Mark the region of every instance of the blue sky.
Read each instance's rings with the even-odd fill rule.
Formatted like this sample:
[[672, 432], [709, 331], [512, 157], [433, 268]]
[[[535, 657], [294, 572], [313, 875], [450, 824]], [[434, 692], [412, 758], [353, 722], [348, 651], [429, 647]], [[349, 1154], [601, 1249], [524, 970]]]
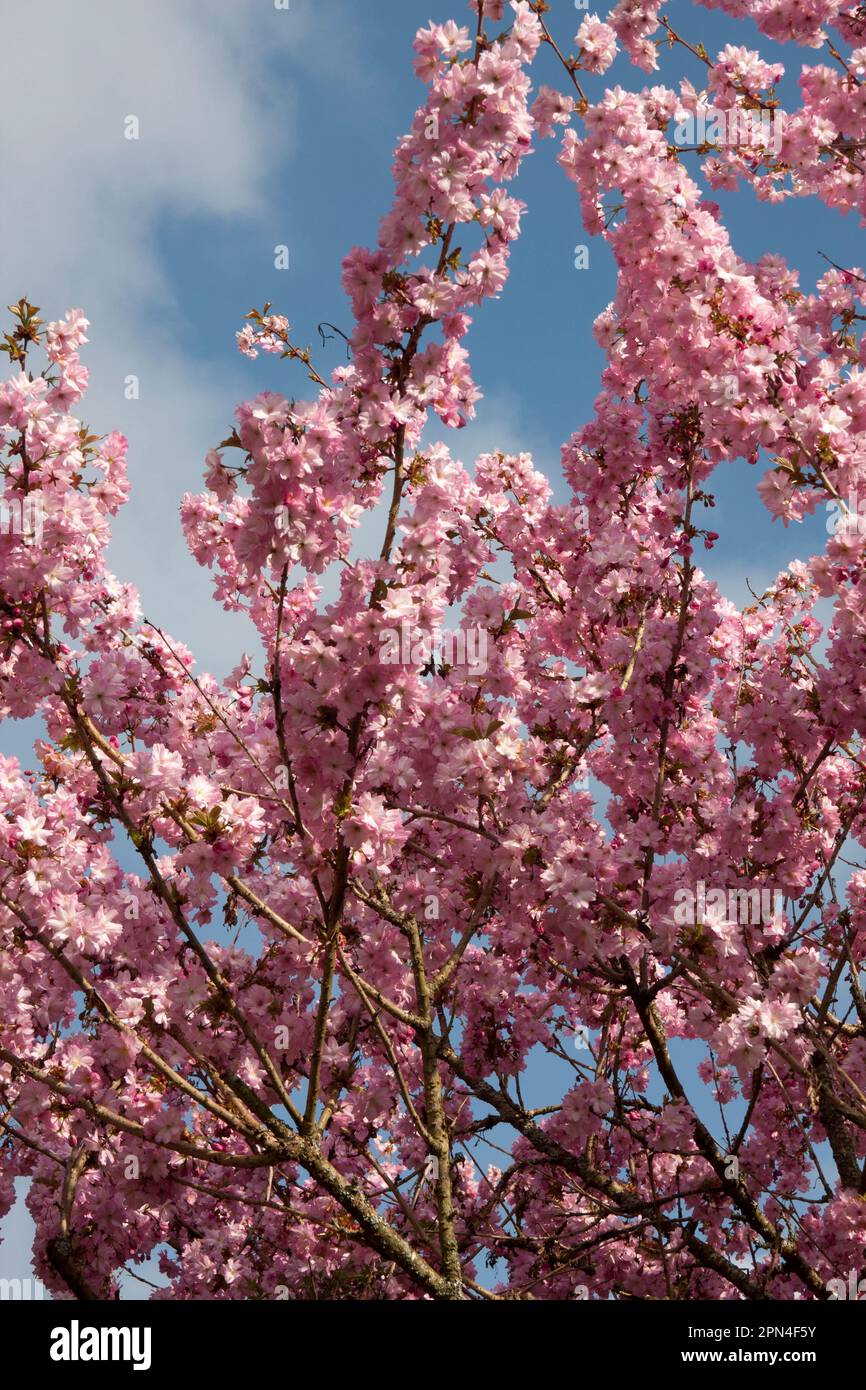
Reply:
[[[309, 345], [324, 376], [345, 357], [339, 338], [321, 346], [316, 327], [323, 319], [351, 330], [340, 278], [340, 259], [353, 244], [372, 244], [391, 195], [390, 155], [424, 93], [410, 66], [413, 32], [428, 20], [470, 19], [466, 0], [290, 0], [289, 10], [275, 10], [272, 0], [149, 0], [145, 6], [106, 0], [42, 0], [3, 17], [8, 52], [40, 53], [38, 88], [22, 63], [5, 72], [6, 114], [0, 134], [0, 177], [17, 195], [7, 203], [0, 291], [4, 305], [26, 293], [51, 318], [80, 305], [93, 322], [85, 358], [93, 374], [85, 418], [97, 433], [119, 427], [130, 439], [131, 500], [118, 522], [110, 556], [117, 574], [140, 585], [146, 613], [194, 648], [204, 666], [223, 676], [252, 641], [242, 619], [225, 616], [209, 599], [210, 579], [186, 555], [177, 515], [182, 492], [199, 488], [203, 455], [229, 431], [235, 404], [266, 387], [304, 396], [308, 382], [297, 365], [240, 358], [233, 339], [245, 311], [268, 300], [289, 317], [296, 341]], [[556, 483], [560, 444], [590, 416], [603, 361], [589, 327], [614, 294], [612, 257], [601, 241], [590, 241], [590, 269], [574, 270], [574, 247], [585, 242], [576, 191], [556, 164], [557, 143], [546, 140], [525, 165], [515, 191], [530, 205], [504, 296], [480, 313], [469, 339], [475, 377], [484, 394], [475, 422], [447, 442], [466, 463], [486, 449], [528, 450]], [[824, 547], [824, 515], [787, 530], [771, 522], [753, 491], [760, 473], [741, 462], [723, 467], [715, 476], [717, 545], [700, 563], [734, 601], [748, 602], [747, 579], [759, 590], [791, 559]], [[737, 251], [749, 260], [773, 250], [800, 269], [802, 288], [811, 290], [825, 267], [819, 252], [844, 265], [864, 261], [858, 224], [805, 200], [770, 208], [747, 192], [718, 196]], [[714, 51], [730, 40], [790, 65], [781, 94], [791, 101], [801, 63], [820, 61], [812, 50], [779, 49], [751, 26], [678, 1], [667, 12], [683, 36]], [[629, 87], [703, 79], [703, 65], [678, 48], [649, 79], [620, 57], [605, 78], [586, 79], [590, 99], [613, 82]], [[0, 1275], [20, 1274], [28, 1230], [18, 1207], [0, 1247]], [[566, 0], [554, 0], [548, 22], [566, 50], [583, 15]], [[0, 751], [29, 759], [34, 725], [0, 727]], [[564, 76], [551, 53], [540, 54], [534, 80], [557, 85]], [[132, 113], [140, 120], [140, 140], [123, 140], [123, 122]], [[133, 372], [141, 381], [138, 401], [124, 400], [124, 379]], [[274, 270], [275, 245], [289, 245], [290, 270]]]

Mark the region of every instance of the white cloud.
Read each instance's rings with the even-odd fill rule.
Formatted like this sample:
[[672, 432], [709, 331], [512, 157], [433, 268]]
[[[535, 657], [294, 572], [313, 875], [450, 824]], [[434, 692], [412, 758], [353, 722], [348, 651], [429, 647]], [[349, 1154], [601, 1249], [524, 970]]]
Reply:
[[35, 1226], [24, 1201], [30, 1180], [15, 1179], [16, 1202], [0, 1223], [0, 1278], [11, 1279], [29, 1279], [33, 1277], [30, 1254], [35, 1234]]
[[[208, 225], [248, 226], [256, 218], [272, 241], [270, 177], [297, 145], [297, 107], [291, 72], [302, 68], [327, 77], [339, 59], [341, 80], [351, 86], [362, 70], [353, 57], [354, 32], [343, 4], [329, 6], [326, 18], [307, 0], [291, 0], [290, 10], [276, 10], [270, 0], [91, 0], [84, 5], [42, 0], [4, 13], [4, 50], [22, 57], [5, 67], [5, 118], [0, 125], [0, 184], [6, 216], [0, 290], [4, 304], [25, 294], [51, 317], [80, 306], [91, 320], [90, 343], [84, 351], [92, 382], [81, 411], [96, 433], [117, 427], [129, 437], [132, 497], [115, 524], [110, 560], [119, 576], [139, 584], [146, 612], [193, 648], [201, 665], [223, 675], [256, 637], [242, 619], [228, 617], [210, 600], [211, 580], [187, 555], [177, 516], [181, 493], [200, 488], [203, 454], [229, 430], [234, 404], [252, 391], [249, 375], [226, 354], [220, 369], [186, 354], [177, 343], [191, 341], [182, 298], [161, 253], [160, 233], [167, 219], [187, 219], [206, 256]], [[132, 373], [140, 379], [140, 399], [124, 400], [124, 379]], [[139, 121], [139, 140], [123, 136], [128, 116]], [[237, 324], [225, 324], [226, 347]]]
[[459, 459], [470, 472], [477, 458], [486, 453], [502, 452], [508, 454], [531, 453], [534, 467], [552, 477], [552, 471], [547, 454], [551, 446], [544, 436], [525, 422], [519, 400], [494, 390], [486, 394], [476, 405], [476, 417], [460, 430], [447, 430], [434, 419], [426, 431], [425, 440], [439, 439], [446, 443], [453, 457]]

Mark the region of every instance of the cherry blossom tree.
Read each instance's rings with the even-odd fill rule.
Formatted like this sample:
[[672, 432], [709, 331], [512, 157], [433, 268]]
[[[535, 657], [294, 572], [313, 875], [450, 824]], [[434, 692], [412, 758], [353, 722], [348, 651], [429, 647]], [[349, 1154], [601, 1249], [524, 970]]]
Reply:
[[[247, 613], [262, 642], [222, 683], [197, 671], [190, 650], [142, 614], [136, 592], [105, 567], [111, 519], [127, 498], [124, 438], [81, 423], [87, 321], [79, 310], [47, 324], [25, 299], [13, 306], [0, 408], [5, 520], [0, 546], [0, 709], [5, 720], [42, 717], [36, 772], [0, 758], [0, 1212], [23, 1176], [36, 1229], [35, 1270], [57, 1297], [115, 1298], [121, 1274], [156, 1254], [170, 1299], [826, 1298], [863, 1263], [866, 1240], [866, 876], [856, 857], [866, 838], [866, 567], [855, 493], [866, 481], [865, 275], [831, 265], [812, 295], [778, 256], [741, 260], [707, 192], [738, 187], [764, 201], [810, 196], [837, 210], [866, 212], [866, 17], [842, 0], [723, 0], [717, 7], [806, 54], [799, 109], [782, 111], [779, 66], [732, 44], [713, 58], [695, 33], [679, 34], [652, 0], [621, 0], [606, 20], [537, 1], [474, 0], [469, 23], [432, 24], [415, 38], [415, 70], [427, 94], [394, 158], [395, 196], [373, 249], [351, 249], [342, 270], [353, 314], [347, 362], [325, 379], [270, 304], [250, 314], [238, 342], [249, 357], [272, 352], [313, 381], [307, 400], [266, 392], [239, 407], [231, 434], [207, 456], [205, 492], [182, 501], [183, 532], [224, 609]], [[454, 456], [479, 397], [465, 345], [474, 313], [503, 290], [524, 207], [510, 189], [524, 161], [545, 136], [559, 140], [559, 166], [576, 187], [575, 214], [616, 258], [617, 296], [593, 327], [607, 358], [593, 417], [562, 446], [569, 499], [559, 503], [529, 455]], [[751, 606], [739, 610], [699, 568], [711, 544], [712, 474], [740, 457], [759, 467], [762, 502], [787, 526], [818, 510], [836, 509], [824, 554], [792, 563]], [[663, 45], [683, 58], [680, 87], [599, 84], [619, 49], [650, 75]], [[555, 1105], [533, 1103], [539, 1066], [561, 1081]], [[750, 128], [752, 139], [715, 139], [719, 112]], [[354, 547], [362, 520], [382, 535], [367, 558]], [[819, 598], [833, 607], [828, 631], [813, 616]]]

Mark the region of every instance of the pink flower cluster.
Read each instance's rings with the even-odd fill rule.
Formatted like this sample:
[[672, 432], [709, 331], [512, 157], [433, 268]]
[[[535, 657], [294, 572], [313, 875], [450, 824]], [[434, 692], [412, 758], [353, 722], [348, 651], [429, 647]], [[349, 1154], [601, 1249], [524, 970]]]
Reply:
[[[658, 7], [622, 0], [606, 22], [587, 16], [561, 73], [543, 8], [483, 0], [469, 25], [433, 23], [416, 36], [415, 67], [427, 94], [394, 158], [395, 196], [373, 248], [353, 248], [342, 269], [353, 316], [349, 361], [324, 380], [270, 307], [250, 313], [238, 347], [303, 363], [318, 388], [308, 401], [267, 391], [240, 406], [232, 434], [206, 457], [205, 492], [182, 502], [184, 534], [224, 606], [249, 613], [262, 642], [223, 682], [197, 671], [191, 652], [141, 615], [137, 595], [105, 568], [110, 519], [126, 496], [124, 439], [92, 436], [70, 413], [86, 385], [81, 314], [45, 326], [26, 300], [14, 307], [0, 417], [5, 504], [40, 506], [41, 530], [0, 535], [0, 715], [43, 719], [33, 772], [0, 757], [0, 1212], [12, 1205], [15, 1177], [29, 1178], [37, 1273], [60, 1296], [110, 1296], [122, 1269], [158, 1251], [167, 1298], [391, 1298], [570, 1297], [585, 1283], [595, 1298], [815, 1298], [862, 1260], [866, 1147], [866, 874], [839, 869], [866, 837], [866, 552], [857, 528], [837, 529], [820, 555], [792, 563], [752, 605], [738, 610], [699, 567], [714, 541], [712, 475], [741, 457], [763, 470], [758, 494], [784, 525], [866, 489], [866, 360], [858, 327], [866, 309], [863, 271], [830, 269], [811, 295], [779, 256], [743, 261], [668, 127], [712, 102], [726, 110], [770, 100], [778, 69], [737, 44], [704, 59], [708, 88], [606, 89], [590, 102], [578, 82], [606, 71], [619, 43], [640, 67], [655, 67]], [[563, 446], [564, 502], [526, 453], [486, 452], [469, 468], [430, 428], [461, 429], [479, 400], [466, 349], [473, 314], [503, 290], [524, 207], [511, 190], [534, 141], [561, 131], [559, 165], [576, 186], [588, 233], [605, 237], [617, 262], [617, 295], [593, 326], [606, 360], [594, 414]], [[862, 208], [857, 153], [862, 48], [828, 78], [810, 69], [782, 154], [798, 192]], [[858, 21], [834, 5], [737, 4], [726, 12], [754, 16], [763, 32], [809, 45], [824, 25], [852, 45]], [[460, 625], [487, 634], [484, 668], [426, 656], [383, 662], [383, 638], [438, 630], [455, 611]], [[545, 1056], [567, 1077], [556, 1104], [533, 1104], [532, 1077]], [[383, 534], [370, 559], [354, 554], [359, 523], [375, 511]], [[676, 907], [700, 882], [720, 895], [685, 924]], [[777, 180], [747, 154], [708, 172]], [[820, 116], [822, 153], [807, 149], [798, 122]], [[751, 893], [774, 910], [739, 912]]]

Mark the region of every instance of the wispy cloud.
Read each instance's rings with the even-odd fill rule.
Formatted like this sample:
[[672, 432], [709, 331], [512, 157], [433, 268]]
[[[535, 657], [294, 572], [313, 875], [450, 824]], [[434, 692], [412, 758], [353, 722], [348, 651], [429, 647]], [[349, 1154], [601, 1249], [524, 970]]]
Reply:
[[[84, 407], [88, 423], [99, 432], [118, 427], [129, 437], [133, 495], [115, 526], [110, 560], [120, 576], [140, 585], [146, 610], [194, 648], [201, 664], [224, 674], [249, 638], [243, 619], [227, 620], [210, 599], [210, 580], [186, 554], [176, 514], [181, 494], [199, 487], [204, 453], [225, 434], [234, 404], [250, 392], [249, 376], [227, 356], [183, 347], [196, 339], [184, 311], [183, 290], [159, 240], [166, 224], [187, 218], [200, 255], [207, 256], [207, 227], [248, 227], [256, 218], [271, 232], [269, 181], [295, 150], [298, 136], [297, 99], [292, 74], [306, 68], [322, 79], [333, 73], [338, 54], [343, 82], [353, 82], [362, 68], [352, 57], [353, 27], [343, 4], [330, 6], [326, 23], [307, 0], [290, 0], [289, 10], [278, 10], [267, 0], [150, 0], [145, 4], [98, 0], [76, 7], [63, 0], [41, 0], [41, 4], [8, 7], [3, 19], [4, 50], [22, 59], [7, 65], [4, 81], [7, 117], [0, 125], [0, 164], [6, 212], [0, 291], [5, 303], [25, 293], [53, 318], [69, 306], [83, 307], [93, 325], [85, 358], [92, 380]], [[139, 399], [126, 399], [125, 381], [137, 376]], [[25, 55], [38, 55], [35, 73]]]

